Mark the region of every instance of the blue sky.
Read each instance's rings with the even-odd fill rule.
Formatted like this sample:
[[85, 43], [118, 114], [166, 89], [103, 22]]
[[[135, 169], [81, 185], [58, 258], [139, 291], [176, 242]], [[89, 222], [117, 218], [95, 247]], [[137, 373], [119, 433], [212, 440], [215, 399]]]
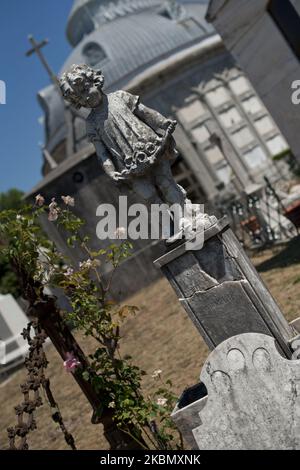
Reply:
[[0, 80], [5, 80], [7, 93], [6, 105], [0, 105], [0, 192], [15, 187], [27, 191], [41, 179], [41, 167], [42, 161], [39, 143], [44, 141], [43, 128], [37, 119], [42, 115], [42, 111], [35, 96], [39, 90], [49, 84], [49, 80], [36, 55], [25, 57], [25, 53], [30, 47], [27, 36], [32, 33], [37, 40], [48, 38], [50, 42], [43, 50], [53, 71], [57, 74], [71, 49], [66, 39], [65, 32], [67, 19], [74, 0], [1, 0], [0, 5]]

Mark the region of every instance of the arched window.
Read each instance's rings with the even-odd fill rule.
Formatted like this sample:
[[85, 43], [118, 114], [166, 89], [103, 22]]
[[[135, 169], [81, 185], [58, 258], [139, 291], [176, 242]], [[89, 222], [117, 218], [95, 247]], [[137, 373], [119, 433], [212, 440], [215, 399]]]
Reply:
[[85, 58], [85, 62], [90, 66], [94, 66], [98, 64], [107, 57], [107, 56], [104, 50], [98, 43], [94, 42], [89, 42], [83, 47], [82, 54]]

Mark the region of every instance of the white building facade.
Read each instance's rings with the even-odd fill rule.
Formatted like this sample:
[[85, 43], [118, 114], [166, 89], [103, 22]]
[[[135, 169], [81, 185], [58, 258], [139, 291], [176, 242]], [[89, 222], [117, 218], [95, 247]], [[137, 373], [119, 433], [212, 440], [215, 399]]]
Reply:
[[[299, 122], [300, 105], [292, 102], [293, 84], [300, 80], [300, 4], [298, 0], [211, 0], [208, 11], [207, 18], [214, 26], [221, 36], [225, 46], [233, 56], [244, 71], [285, 137], [295, 157], [300, 161], [300, 145]], [[269, 143], [269, 147], [279, 149], [282, 144], [278, 138]]]

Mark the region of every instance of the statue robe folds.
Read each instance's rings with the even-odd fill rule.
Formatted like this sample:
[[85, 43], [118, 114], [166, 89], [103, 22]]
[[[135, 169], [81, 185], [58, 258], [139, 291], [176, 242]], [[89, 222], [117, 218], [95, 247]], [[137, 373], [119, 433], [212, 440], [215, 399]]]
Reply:
[[115, 167], [116, 171], [123, 172], [133, 176], [143, 176], [150, 172], [152, 167], [160, 160], [176, 159], [177, 153], [175, 146], [175, 142], [172, 136], [173, 129], [169, 131], [172, 121], [164, 117], [159, 113], [141, 104], [138, 97], [125, 91], [117, 91], [104, 96], [102, 105], [98, 108], [92, 110], [87, 120], [87, 133], [89, 138], [97, 147], [98, 151], [108, 154]]

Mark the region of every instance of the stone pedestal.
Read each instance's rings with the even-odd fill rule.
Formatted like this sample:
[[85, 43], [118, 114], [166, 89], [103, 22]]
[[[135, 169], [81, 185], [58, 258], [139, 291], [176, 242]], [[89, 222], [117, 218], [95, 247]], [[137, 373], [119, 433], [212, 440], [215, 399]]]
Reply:
[[161, 268], [177, 294], [180, 301], [208, 346], [212, 350], [219, 344], [230, 337], [244, 333], [260, 333], [274, 337], [283, 355], [290, 358], [291, 352], [288, 342], [296, 334], [294, 330], [285, 319], [279, 307], [259, 276], [228, 224], [227, 219], [223, 218], [205, 230], [203, 248], [196, 250], [188, 250], [186, 242], [170, 250], [154, 262], [156, 267]]

